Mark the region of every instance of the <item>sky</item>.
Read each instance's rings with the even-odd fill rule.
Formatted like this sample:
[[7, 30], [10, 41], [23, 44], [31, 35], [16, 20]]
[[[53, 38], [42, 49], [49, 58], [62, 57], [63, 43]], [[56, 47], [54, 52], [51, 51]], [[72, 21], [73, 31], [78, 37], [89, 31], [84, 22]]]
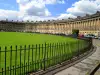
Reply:
[[0, 0], [0, 20], [4, 20], [8, 19], [9, 21], [11, 20], [18, 21], [16, 20], [23, 21], [21, 20], [25, 21], [29, 20], [30, 21], [37, 21], [50, 20], [65, 19], [72, 18], [76, 18], [78, 16], [85, 16], [87, 14], [91, 14], [89, 15], [96, 13], [96, 11], [100, 11], [100, 0]]

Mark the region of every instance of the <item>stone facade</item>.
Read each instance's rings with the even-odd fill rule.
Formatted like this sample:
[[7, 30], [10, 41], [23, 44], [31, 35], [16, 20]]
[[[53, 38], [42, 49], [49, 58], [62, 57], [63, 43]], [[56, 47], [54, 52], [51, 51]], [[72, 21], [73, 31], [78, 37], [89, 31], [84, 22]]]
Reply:
[[16, 21], [18, 22], [10, 21], [12, 22], [5, 20], [7, 21], [0, 21], [0, 30], [3, 31], [10, 31], [25, 32], [33, 32], [48, 33], [58, 34], [56, 33], [67, 34], [65, 35], [70, 34], [72, 33], [72, 29], [79, 29], [81, 35], [82, 34], [93, 34], [98, 35], [99, 32], [100, 34], [100, 12], [98, 11], [94, 14], [90, 15], [86, 14], [86, 16], [82, 17], [78, 16], [78, 17], [74, 19], [70, 18], [66, 20], [65, 19], [59, 20], [55, 20], [49, 21], [51, 20], [45, 21], [29, 22], [20, 22]]

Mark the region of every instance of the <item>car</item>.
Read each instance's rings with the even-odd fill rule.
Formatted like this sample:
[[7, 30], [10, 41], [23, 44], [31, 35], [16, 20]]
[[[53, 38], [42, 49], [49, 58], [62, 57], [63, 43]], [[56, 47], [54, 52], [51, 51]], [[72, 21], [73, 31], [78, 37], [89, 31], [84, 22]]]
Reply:
[[84, 35], [84, 37], [90, 37], [88, 35]]
[[96, 36], [93, 38], [98, 39], [98, 37]]
[[84, 35], [83, 34], [79, 34], [78, 37], [79, 38], [84, 38]]
[[100, 40], [100, 36], [98, 36], [99, 41]]
[[83, 37], [87, 37], [90, 38], [88, 37], [95, 38], [95, 35], [93, 34], [88, 34]]

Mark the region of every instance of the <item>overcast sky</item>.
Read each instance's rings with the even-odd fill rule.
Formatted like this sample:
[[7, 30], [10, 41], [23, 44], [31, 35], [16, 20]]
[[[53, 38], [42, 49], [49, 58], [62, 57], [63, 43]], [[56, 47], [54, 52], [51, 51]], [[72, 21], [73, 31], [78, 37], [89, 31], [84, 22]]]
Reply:
[[97, 11], [100, 11], [100, 0], [0, 0], [0, 20], [6, 20], [4, 19], [13, 20], [21, 20], [19, 21], [24, 20], [24, 21], [28, 20], [33, 21], [39, 20], [38, 21], [42, 20], [57, 19], [66, 19], [70, 17], [71, 18], [75, 18], [77, 16], [84, 16], [86, 14], [93, 14]]

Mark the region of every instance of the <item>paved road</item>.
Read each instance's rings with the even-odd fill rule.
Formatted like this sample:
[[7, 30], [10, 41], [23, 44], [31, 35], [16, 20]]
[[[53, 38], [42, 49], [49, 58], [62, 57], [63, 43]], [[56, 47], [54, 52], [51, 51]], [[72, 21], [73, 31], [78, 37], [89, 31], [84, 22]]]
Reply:
[[[99, 50], [100, 50], [100, 41], [96, 40], [95, 43]], [[95, 74], [96, 75], [100, 75], [100, 67]], [[100, 59], [100, 58], [99, 57], [99, 59]]]
[[[94, 46], [98, 47], [97, 48], [95, 52], [93, 54], [82, 61], [74, 65], [73, 66], [66, 69], [55, 74], [56, 75], [85, 75], [93, 70], [93, 69], [100, 61], [100, 40], [94, 39], [93, 42]], [[96, 75], [100, 75], [100, 74], [94, 74]], [[100, 70], [97, 71], [100, 73]]]

